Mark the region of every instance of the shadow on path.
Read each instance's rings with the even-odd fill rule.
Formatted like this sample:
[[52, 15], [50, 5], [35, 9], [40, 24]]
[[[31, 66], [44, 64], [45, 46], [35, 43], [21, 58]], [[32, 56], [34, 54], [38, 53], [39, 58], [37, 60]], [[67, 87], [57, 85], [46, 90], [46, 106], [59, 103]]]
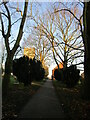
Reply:
[[37, 92], [22, 110], [19, 115], [19, 118], [65, 118], [65, 116], [60, 104], [55, 92], [55, 89], [54, 88], [51, 80], [47, 80], [44, 84]]

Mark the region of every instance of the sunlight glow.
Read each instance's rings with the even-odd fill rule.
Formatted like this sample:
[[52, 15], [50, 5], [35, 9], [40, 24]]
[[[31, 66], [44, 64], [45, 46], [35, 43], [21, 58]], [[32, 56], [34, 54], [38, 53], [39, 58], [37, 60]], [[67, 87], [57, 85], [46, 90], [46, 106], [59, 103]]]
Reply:
[[51, 78], [52, 74], [52, 70], [57, 66], [56, 64], [52, 64], [49, 68], [49, 73], [48, 78], [52, 79]]

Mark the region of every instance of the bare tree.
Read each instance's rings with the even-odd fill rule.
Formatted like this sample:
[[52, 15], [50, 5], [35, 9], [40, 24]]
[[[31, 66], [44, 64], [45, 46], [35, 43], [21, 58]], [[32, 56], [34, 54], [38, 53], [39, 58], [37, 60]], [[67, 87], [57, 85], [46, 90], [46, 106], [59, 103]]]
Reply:
[[[19, 46], [19, 44], [21, 40], [23, 33], [23, 29], [26, 17], [27, 10], [28, 4], [28, 2], [25, 2], [23, 15], [22, 16], [20, 25], [19, 30], [14, 46], [13, 46], [11, 50], [10, 48], [10, 42], [9, 40], [11, 35], [12, 21], [11, 16], [12, 16], [8, 6], [8, 2], [3, 2], [2, 4], [4, 7], [5, 12], [0, 12], [1, 23], [2, 29], [2, 35], [4, 39], [5, 43], [5, 45], [7, 52], [7, 56], [5, 66], [5, 73], [3, 81], [3, 88], [2, 86], [3, 90], [3, 95], [7, 96], [6, 95], [8, 91], [8, 87], [10, 79], [10, 75], [12, 71], [12, 67], [13, 59], [15, 53]], [[7, 20], [7, 24], [9, 25], [4, 24], [4, 19], [5, 19]], [[13, 23], [15, 23], [18, 21], [16, 20], [17, 21]], [[4, 15], [4, 18], [3, 17]]]
[[[90, 33], [89, 35], [90, 31], [90, 21], [89, 23], [90, 19], [90, 2], [84, 2], [83, 4], [82, 2], [83, 10], [83, 14], [79, 17], [73, 13], [70, 9], [60, 9], [54, 12], [59, 12], [64, 10], [65, 11], [69, 12], [73, 17], [74, 15], [74, 17], [78, 23], [80, 27], [80, 30], [82, 35], [84, 46], [84, 51], [85, 49], [84, 56], [84, 70], [85, 76], [84, 74], [85, 78], [83, 89], [83, 96], [85, 99], [89, 99], [90, 101], [90, 93], [89, 95], [90, 87], [90, 79], [89, 81], [90, 75], [89, 73], [90, 69], [90, 52], [89, 48], [90, 50], [89, 44], [90, 46], [90, 39], [89, 41], [90, 37]], [[83, 17], [83, 23], [82, 25], [81, 20]]]
[[[51, 45], [52, 49], [53, 56], [55, 61], [59, 68], [59, 65], [58, 65], [60, 62], [64, 64], [64, 67], [67, 67], [67, 63], [69, 63], [71, 62], [71, 65], [73, 61], [76, 61], [74, 60], [80, 57], [83, 57], [84, 50], [83, 49], [83, 43], [80, 37], [81, 37], [81, 36], [78, 25], [75, 21], [74, 17], [70, 14], [67, 14], [65, 11], [60, 14], [56, 15], [57, 14], [51, 14], [53, 13], [48, 10], [48, 13], [44, 14], [43, 17], [37, 17], [39, 18], [38, 23], [35, 19], [35, 21], [37, 24], [37, 26], [35, 28], [40, 32], [41, 30], [42, 36], [46, 37], [49, 41]], [[83, 61], [79, 63], [76, 64], [80, 65], [78, 64], [83, 64]]]
[[35, 21], [37, 24], [35, 27], [37, 30], [38, 31], [40, 32], [41, 30], [41, 35], [45, 37], [43, 38], [46, 39], [49, 41], [50, 47], [53, 48], [49, 50], [52, 50], [53, 54], [53, 56], [57, 65], [58, 65], [58, 63], [55, 56], [54, 49], [54, 45], [53, 47], [54, 43], [53, 45], [54, 37], [55, 36], [53, 36], [56, 30], [55, 26], [53, 26], [54, 20], [54, 16], [51, 16], [51, 14], [49, 10], [48, 9], [48, 13], [46, 13], [42, 16], [37, 17], [39, 18], [38, 22], [37, 23], [35, 19]]
[[[62, 13], [58, 13], [57, 12], [56, 17], [55, 23], [57, 27], [57, 41], [55, 41], [56, 46], [58, 50], [59, 54], [61, 54], [63, 61], [62, 61], [65, 69], [67, 66], [68, 65], [73, 64], [73, 61], [75, 65], [75, 59], [77, 62], [77, 58], [81, 58], [82, 57], [83, 59], [84, 55], [83, 43], [79, 27], [74, 18], [72, 15], [64, 11], [60, 12]], [[84, 62], [82, 61], [81, 63], [80, 61], [76, 64], [80, 65], [78, 64], [83, 64]], [[74, 7], [74, 14], [76, 14], [76, 11]]]
[[84, 62], [84, 67], [85, 79], [83, 92], [83, 96], [85, 99], [89, 99], [90, 101], [90, 93], [89, 95], [90, 87], [90, 72], [89, 74], [90, 68], [90, 46], [89, 48], [90, 44], [90, 2], [86, 2], [84, 3], [83, 14], [83, 18], [84, 30], [82, 35], [83, 37], [84, 47], [85, 51]]

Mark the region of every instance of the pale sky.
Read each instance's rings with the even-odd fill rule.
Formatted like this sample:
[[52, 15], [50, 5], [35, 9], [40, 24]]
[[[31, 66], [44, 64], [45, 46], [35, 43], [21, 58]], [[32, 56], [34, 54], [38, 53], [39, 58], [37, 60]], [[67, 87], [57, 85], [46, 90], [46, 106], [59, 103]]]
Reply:
[[57, 66], [56, 63], [52, 63], [50, 67], [49, 68], [49, 73], [48, 77], [51, 78], [52, 72], [53, 69]]

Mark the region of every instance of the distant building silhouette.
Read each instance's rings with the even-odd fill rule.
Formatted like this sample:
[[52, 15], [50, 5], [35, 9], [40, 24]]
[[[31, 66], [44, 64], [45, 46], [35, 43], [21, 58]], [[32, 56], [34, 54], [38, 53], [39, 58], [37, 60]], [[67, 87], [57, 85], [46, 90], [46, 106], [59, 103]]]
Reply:
[[24, 55], [30, 57], [28, 58], [33, 59], [35, 56], [35, 48], [24, 48]]
[[[58, 67], [57, 65], [52, 71], [52, 79], [55, 80], [54, 75], [54, 71], [59, 68]], [[59, 66], [60, 69], [64, 68], [63, 67], [63, 63], [60, 63]]]

